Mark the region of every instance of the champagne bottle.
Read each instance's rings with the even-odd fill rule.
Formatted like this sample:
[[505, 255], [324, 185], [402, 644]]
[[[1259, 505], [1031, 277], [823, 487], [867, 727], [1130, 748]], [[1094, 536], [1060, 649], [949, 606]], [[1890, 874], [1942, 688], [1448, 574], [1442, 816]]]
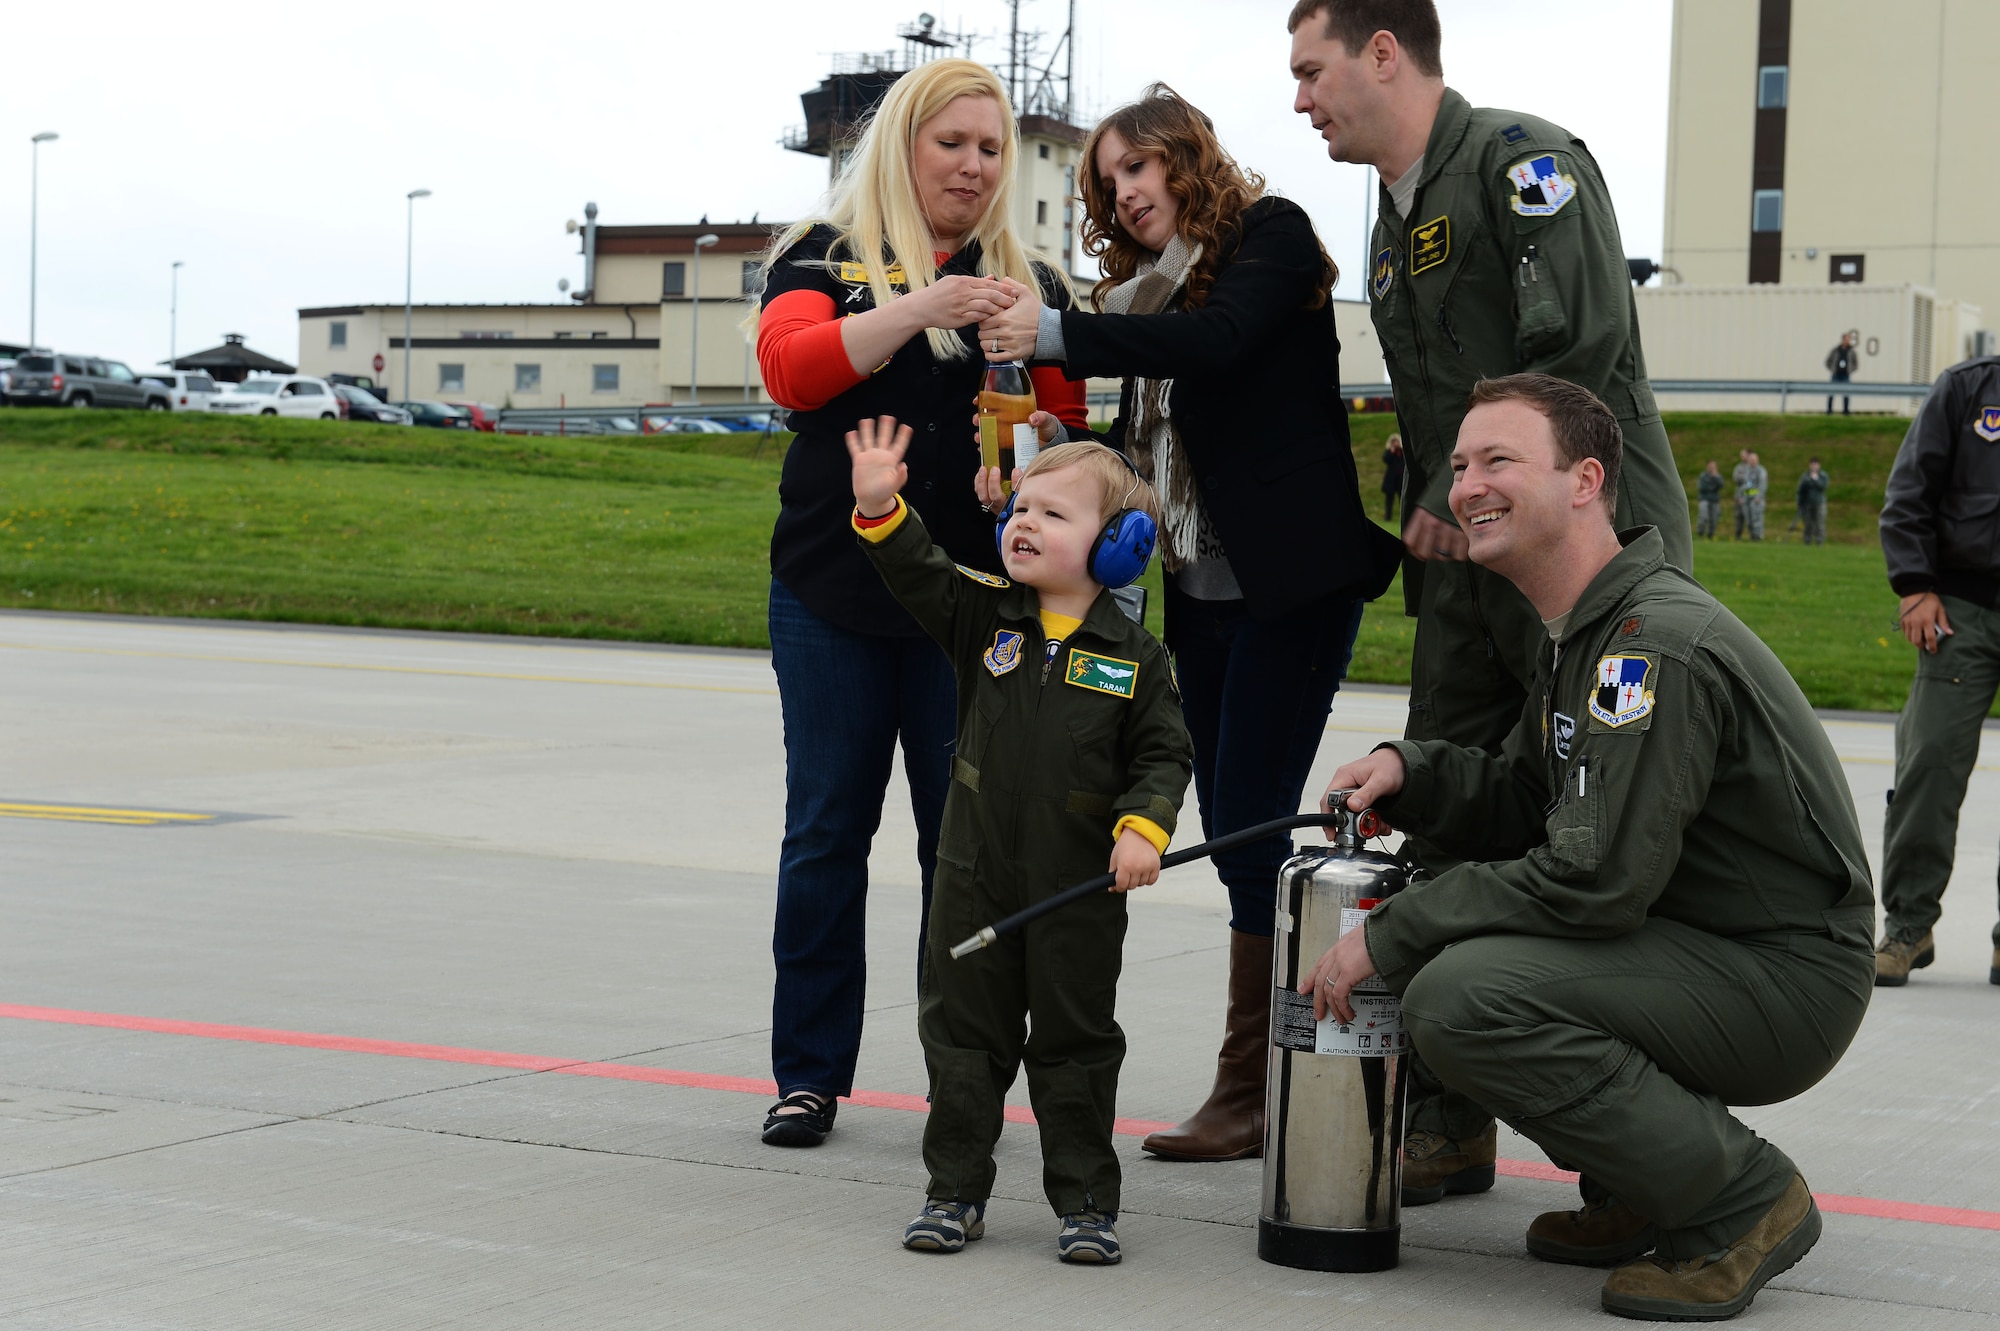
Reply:
[[1000, 468], [1003, 493], [1011, 493], [1011, 480], [1014, 469], [1027, 467], [1039, 449], [1039, 437], [1029, 418], [1036, 410], [1036, 401], [1024, 363], [1017, 361], [990, 364], [977, 404], [983, 466]]

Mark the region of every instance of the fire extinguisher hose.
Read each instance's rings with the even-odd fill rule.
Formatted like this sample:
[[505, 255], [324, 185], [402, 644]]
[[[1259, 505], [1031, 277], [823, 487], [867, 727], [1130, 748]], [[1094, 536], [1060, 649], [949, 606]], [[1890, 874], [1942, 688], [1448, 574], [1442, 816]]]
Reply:
[[[1107, 872], [1030, 906], [984, 928], [950, 949], [953, 960], [989, 946], [1001, 936], [1015, 932], [1035, 920], [1114, 885], [1115, 874]], [[1160, 864], [1164, 870], [1252, 842], [1275, 833], [1309, 827], [1328, 826], [1357, 815], [1322, 810], [1267, 821], [1164, 856]]]

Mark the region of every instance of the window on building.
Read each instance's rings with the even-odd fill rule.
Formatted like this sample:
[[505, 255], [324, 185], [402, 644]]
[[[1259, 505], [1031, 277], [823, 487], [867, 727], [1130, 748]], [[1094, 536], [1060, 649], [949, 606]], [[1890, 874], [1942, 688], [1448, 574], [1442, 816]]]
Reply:
[[489, 330], [460, 330], [460, 339], [482, 341], [511, 340], [515, 334], [511, 331]]
[[329, 323], [329, 349], [344, 349], [347, 345], [347, 324], [343, 321], [334, 321]]
[[1051, 155], [1050, 147], [1047, 143], [1038, 144], [1038, 157], [1044, 160], [1049, 159]]
[[570, 331], [558, 331], [553, 334], [555, 339], [561, 340], [566, 339], [570, 339], [574, 337], [574, 333]]
[[615, 393], [619, 392], [620, 367], [616, 364], [597, 364], [592, 366], [593, 372], [593, 393]]
[[1037, 226], [1046, 226], [1048, 222], [1048, 205], [1046, 200], [1037, 200], [1035, 221]]
[[1780, 232], [1783, 228], [1783, 190], [1768, 189], [1754, 191], [1752, 228], [1753, 232], [1768, 233]]
[[460, 363], [439, 363], [439, 392], [464, 392], [464, 365]]
[[1788, 66], [1782, 65], [1762, 66], [1758, 72], [1757, 109], [1784, 109], [1788, 104]]
[[663, 263], [663, 298], [679, 298], [686, 295], [687, 263], [680, 261], [671, 261]]
[[1830, 282], [1835, 283], [1861, 283], [1865, 281], [1865, 256], [1858, 254], [1830, 255]]
[[760, 286], [760, 272], [761, 264], [755, 260], [744, 260], [741, 265], [741, 294], [748, 296], [757, 294]]
[[525, 394], [538, 394], [541, 390], [541, 365], [517, 363], [514, 368], [514, 392]]
[[608, 338], [609, 334], [605, 331], [591, 331], [588, 337], [592, 340], [602, 340]]

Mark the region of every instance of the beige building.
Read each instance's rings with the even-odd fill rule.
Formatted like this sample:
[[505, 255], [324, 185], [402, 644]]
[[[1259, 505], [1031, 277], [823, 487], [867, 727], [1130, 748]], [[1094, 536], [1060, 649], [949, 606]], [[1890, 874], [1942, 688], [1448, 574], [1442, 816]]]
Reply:
[[[422, 305], [412, 310], [410, 384], [403, 383], [403, 307], [395, 304], [300, 309], [300, 372], [364, 375], [388, 387], [391, 397], [483, 402], [514, 407], [690, 405], [692, 375], [700, 374], [700, 399], [711, 403], [764, 401], [761, 378], [739, 325], [748, 308], [743, 296], [771, 229], [763, 223], [681, 226], [596, 227], [586, 232], [587, 300], [545, 305]], [[710, 234], [718, 238], [696, 256], [694, 241]], [[692, 340], [698, 325], [700, 344], [697, 358]]]
[[[1915, 303], [2000, 316], [2000, 171], [1995, 170], [1992, 56], [2000, 47], [2000, 4], [1992, 0], [1912, 0], [1889, 8], [1870, 0], [1675, 0], [1662, 282], [1670, 286], [1865, 287], [1873, 295], [1794, 307], [1811, 319], [1785, 377], [1817, 377], [1826, 348], [1862, 317], [1833, 310], [1907, 304], [1912, 326], [1922, 326]], [[1946, 366], [1987, 347], [1981, 326], [1945, 316], [1926, 356], [1922, 336], [1876, 338], [1897, 352], [1864, 350], [1860, 379], [1926, 381]], [[1660, 341], [1642, 308], [1649, 363], [1657, 378], [1693, 377], [1695, 365]], [[1729, 317], [1768, 318], [1779, 305], [1731, 304]], [[1740, 345], [1741, 325], [1718, 325], [1718, 345]], [[1734, 377], [1767, 373], [1743, 368]]]

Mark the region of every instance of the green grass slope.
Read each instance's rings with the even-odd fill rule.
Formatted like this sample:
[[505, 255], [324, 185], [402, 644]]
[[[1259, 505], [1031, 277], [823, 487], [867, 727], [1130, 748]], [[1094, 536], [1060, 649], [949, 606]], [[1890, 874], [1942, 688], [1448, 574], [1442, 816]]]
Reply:
[[[0, 605], [592, 637], [764, 647], [768, 543], [785, 436], [516, 438], [323, 422], [0, 409]], [[1894, 608], [1873, 536], [1882, 487], [1906, 422], [1893, 418], [1680, 414], [1667, 420], [1688, 485], [1709, 456], [1729, 467], [1740, 447], [1757, 448], [1774, 477], [1768, 532], [1778, 538], [1791, 518], [1790, 494], [1808, 455], [1818, 454], [1832, 475], [1828, 546], [1809, 549], [1791, 541], [1701, 543], [1696, 574], [1774, 647], [1818, 706], [1895, 710], [1906, 694], [1913, 662], [1892, 628]], [[1400, 586], [1369, 608], [1356, 646], [1353, 679], [1405, 683], [1413, 623], [1402, 615]], [[1355, 448], [1364, 496], [1379, 517], [1382, 446], [1393, 417], [1355, 417]], [[1156, 568], [1151, 624], [1159, 629]]]

